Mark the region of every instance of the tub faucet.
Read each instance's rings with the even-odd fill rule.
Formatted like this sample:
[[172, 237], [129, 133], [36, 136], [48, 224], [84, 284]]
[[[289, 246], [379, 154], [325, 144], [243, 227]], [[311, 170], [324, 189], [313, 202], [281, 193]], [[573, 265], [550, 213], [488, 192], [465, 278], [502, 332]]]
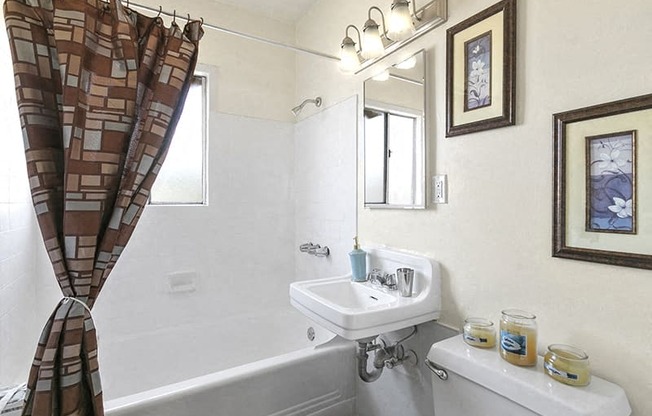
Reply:
[[326, 246], [320, 247], [318, 244], [314, 251], [309, 252], [311, 253], [309, 254], [313, 254], [318, 257], [327, 257], [330, 255], [330, 251], [328, 247]]
[[307, 253], [316, 246], [310, 242], [308, 243], [301, 244], [299, 248], [301, 253]]
[[327, 246], [323, 246], [309, 242], [309, 243], [300, 244], [299, 248], [300, 252], [305, 253], [319, 257], [328, 257], [330, 254], [330, 250]]

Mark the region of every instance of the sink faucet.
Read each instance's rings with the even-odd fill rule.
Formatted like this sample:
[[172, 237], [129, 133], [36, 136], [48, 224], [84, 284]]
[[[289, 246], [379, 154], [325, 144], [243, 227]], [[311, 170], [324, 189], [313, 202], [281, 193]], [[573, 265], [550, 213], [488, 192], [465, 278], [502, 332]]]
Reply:
[[397, 290], [397, 280], [395, 274], [384, 273], [381, 269], [374, 268], [368, 275], [368, 279], [371, 284], [382, 287], [386, 288], [389, 290]]

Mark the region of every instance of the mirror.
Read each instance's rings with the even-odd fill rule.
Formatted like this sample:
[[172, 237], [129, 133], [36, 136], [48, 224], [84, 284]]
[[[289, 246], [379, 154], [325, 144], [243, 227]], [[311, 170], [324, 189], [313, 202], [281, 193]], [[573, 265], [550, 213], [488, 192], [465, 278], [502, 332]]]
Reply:
[[422, 50], [411, 57], [392, 66], [379, 75], [364, 81], [364, 118], [365, 208], [425, 208], [425, 51]]

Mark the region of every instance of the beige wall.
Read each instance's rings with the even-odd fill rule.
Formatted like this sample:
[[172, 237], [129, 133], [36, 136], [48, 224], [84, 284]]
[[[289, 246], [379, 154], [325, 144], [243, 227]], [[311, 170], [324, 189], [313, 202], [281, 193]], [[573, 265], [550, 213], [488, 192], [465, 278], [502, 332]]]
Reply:
[[[200, 44], [199, 63], [215, 67], [215, 74], [210, 81], [217, 84], [217, 96], [212, 98], [211, 110], [226, 114], [239, 115], [278, 121], [295, 122], [290, 110], [295, 106], [295, 52], [270, 46], [205, 28], [205, 34]], [[174, 0], [140, 0], [139, 3], [156, 8], [161, 4], [164, 10], [172, 11], [176, 8], [185, 14], [189, 13], [194, 18], [203, 17], [207, 23], [289, 44], [294, 42], [295, 29], [293, 24], [272, 19], [210, 0], [196, 0], [180, 3]], [[153, 13], [136, 9], [148, 15]]]
[[[648, 298], [652, 290], [652, 271], [551, 258], [552, 150], [552, 114], [559, 112], [652, 92], [652, 55], [650, 51], [652, 3], [647, 0], [629, 0], [617, 7], [609, 0], [551, 1], [519, 0], [518, 7], [517, 126], [445, 139], [445, 29], [493, 4], [493, 0], [470, 0], [462, 2], [449, 1], [450, 21], [387, 59], [393, 63], [425, 47], [428, 54], [429, 173], [449, 174], [449, 204], [433, 206], [424, 211], [368, 210], [358, 203], [359, 234], [364, 243], [377, 243], [424, 253], [440, 261], [444, 272], [442, 322], [458, 326], [466, 315], [486, 316], [498, 321], [500, 309], [519, 306], [537, 314], [540, 331], [540, 349], [553, 342], [574, 344], [588, 350], [596, 374], [624, 386], [637, 416], [652, 414], [652, 342], [652, 304]], [[366, 10], [374, 1], [321, 0], [297, 25], [297, 38], [300, 45], [336, 55], [347, 24], [353, 23], [360, 27], [366, 20]], [[297, 56], [297, 96], [323, 95], [326, 105], [362, 91], [362, 81], [380, 68], [375, 67], [358, 76], [346, 76], [338, 72], [336, 63], [316, 58]]]

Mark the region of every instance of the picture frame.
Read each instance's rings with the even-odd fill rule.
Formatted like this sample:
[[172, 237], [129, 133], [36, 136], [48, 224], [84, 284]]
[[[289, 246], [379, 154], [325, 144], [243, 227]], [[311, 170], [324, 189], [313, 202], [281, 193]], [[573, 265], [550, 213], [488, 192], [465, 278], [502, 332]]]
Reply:
[[446, 137], [450, 137], [513, 125], [515, 124], [516, 40], [516, 0], [503, 0], [452, 27], [447, 30], [447, 48], [446, 99], [447, 120]]
[[564, 112], [553, 115], [554, 162], [553, 227], [553, 257], [557, 257], [652, 270], [652, 94], [622, 100]]

